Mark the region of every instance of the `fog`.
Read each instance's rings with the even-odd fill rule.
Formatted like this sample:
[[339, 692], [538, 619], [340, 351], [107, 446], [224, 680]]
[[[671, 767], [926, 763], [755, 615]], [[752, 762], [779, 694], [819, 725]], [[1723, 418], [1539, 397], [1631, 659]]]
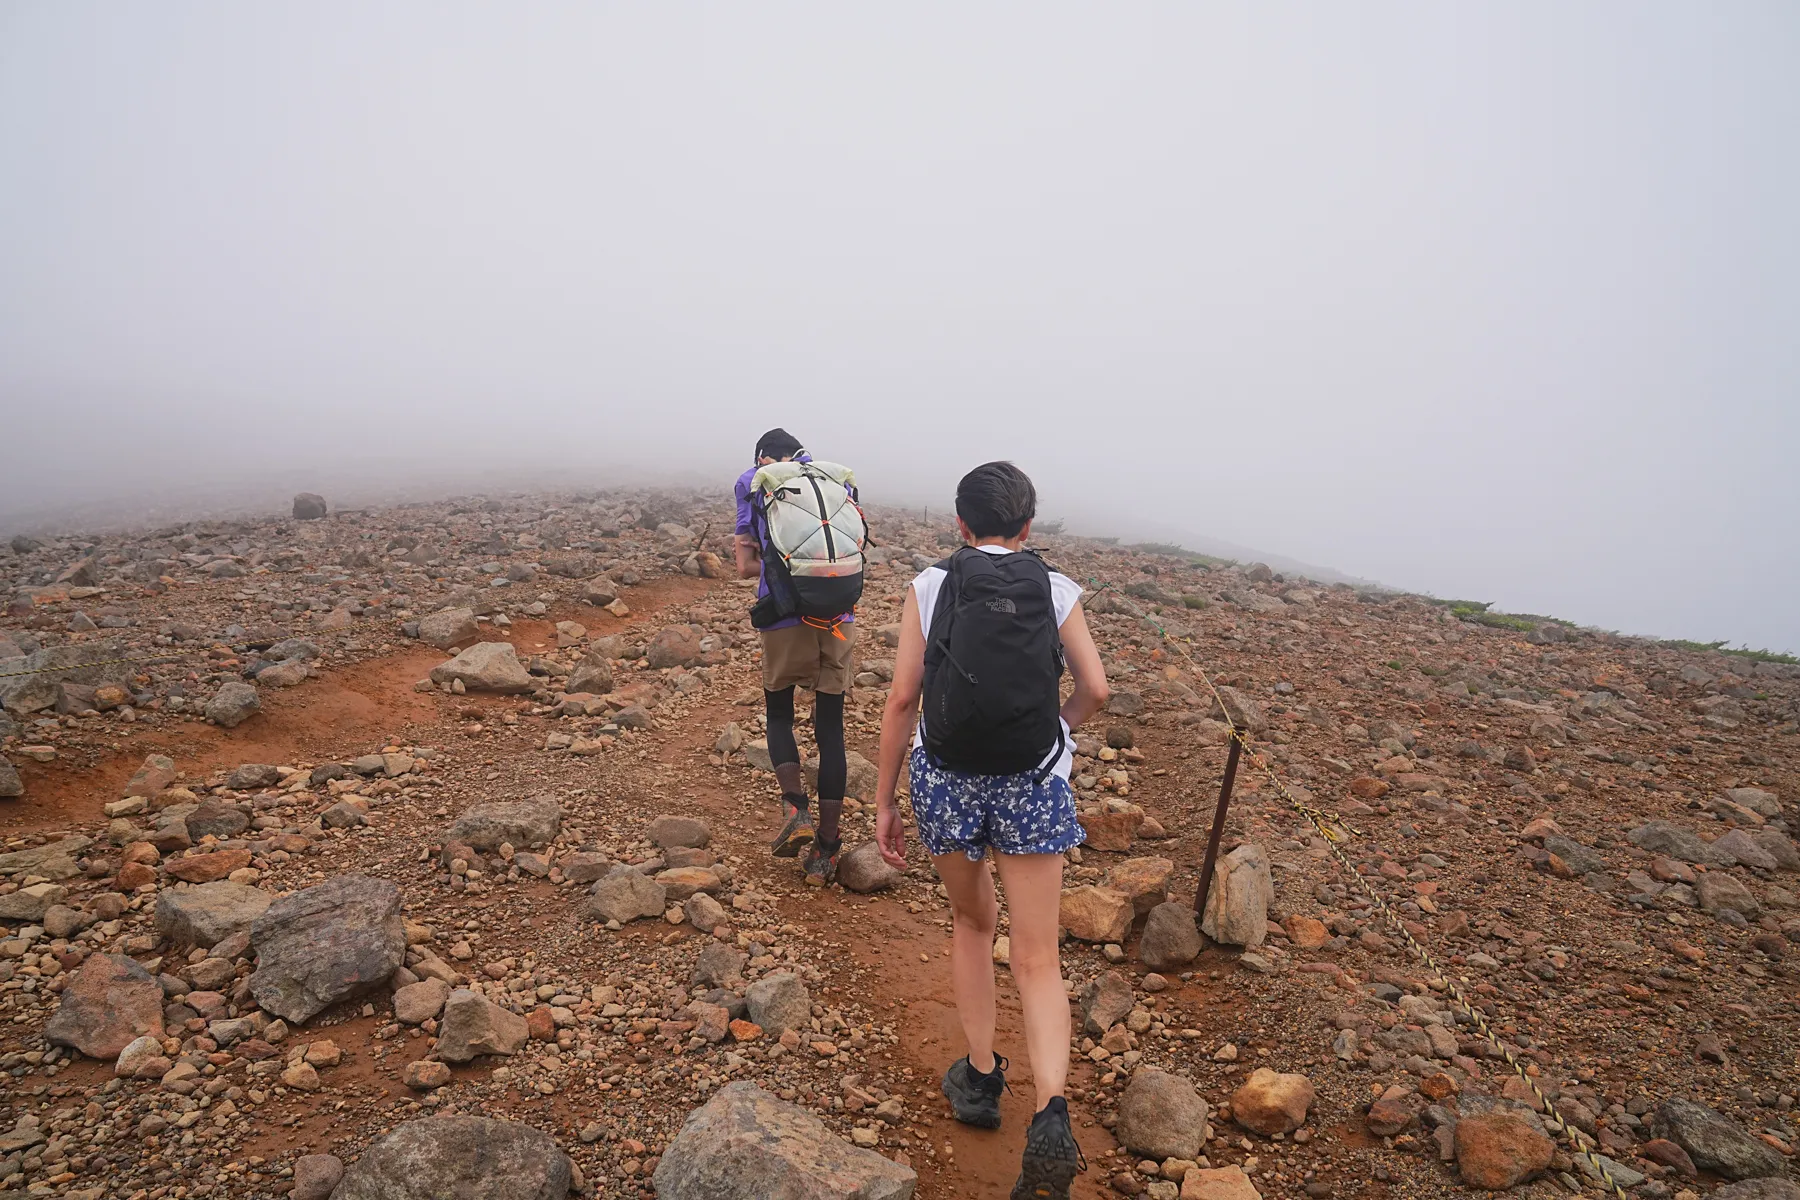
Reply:
[[790, 428], [818, 455], [854, 465], [873, 500], [943, 504], [969, 465], [1007, 456], [1036, 477], [1046, 513], [1088, 533], [1243, 547], [1391, 584], [1624, 630], [1800, 650], [1800, 137], [1800, 9], [1788, 3], [1150, 4], [664, 5], [383, 3], [19, 3], [0, 9], [0, 531], [123, 501], [148, 510], [321, 489], [333, 498], [648, 478], [728, 484], [766, 427]]

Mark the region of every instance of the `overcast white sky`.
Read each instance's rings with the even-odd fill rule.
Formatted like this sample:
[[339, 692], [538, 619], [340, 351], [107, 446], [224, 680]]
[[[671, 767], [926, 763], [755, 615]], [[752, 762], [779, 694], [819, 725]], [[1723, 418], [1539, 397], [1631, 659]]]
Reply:
[[1035, 474], [1049, 510], [1092, 532], [1220, 538], [1388, 582], [1632, 631], [1800, 648], [1800, 6], [1768, 3], [949, 4], [95, 3], [16, 0], [0, 13], [0, 512], [268, 476], [440, 480], [449, 494], [486, 469], [583, 465], [734, 474], [764, 427], [786, 425], [824, 456], [853, 463], [876, 499], [940, 499], [968, 465], [1011, 456]]

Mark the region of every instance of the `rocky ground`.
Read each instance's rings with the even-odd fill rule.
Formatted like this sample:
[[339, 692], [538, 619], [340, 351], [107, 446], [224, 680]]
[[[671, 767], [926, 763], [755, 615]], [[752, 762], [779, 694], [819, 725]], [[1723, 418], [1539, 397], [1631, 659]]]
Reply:
[[[16, 539], [0, 567], [10, 598], [0, 629], [0, 758], [0, 1196], [426, 1198], [474, 1171], [489, 1197], [764, 1195], [804, 1178], [819, 1196], [1004, 1196], [1033, 1104], [1013, 996], [1003, 987], [1002, 1048], [1017, 1064], [1000, 1132], [956, 1126], [936, 1086], [961, 1044], [948, 992], [948, 910], [923, 859], [902, 875], [854, 853], [839, 888], [806, 889], [794, 864], [768, 858], [775, 792], [765, 772], [748, 585], [721, 577], [730, 507], [721, 495], [593, 494], [472, 499], [376, 512], [332, 512], [302, 496], [292, 520], [189, 525], [109, 538]], [[1078, 1195], [1419, 1197], [1505, 1187], [1533, 1197], [1598, 1189], [1525, 1086], [1369, 903], [1379, 894], [1635, 1196], [1792, 1197], [1800, 1067], [1798, 856], [1788, 822], [1800, 783], [1800, 669], [1534, 621], [1515, 628], [1418, 598], [1316, 585], [1255, 568], [1051, 536], [1051, 561], [1095, 589], [1088, 609], [1116, 691], [1108, 714], [1083, 733], [1076, 770], [1089, 844], [1069, 856], [1065, 968], [1076, 1009], [1071, 1105], [1090, 1166]], [[903, 584], [950, 540], [912, 514], [875, 511], [879, 552], [860, 614], [848, 847], [872, 834], [873, 757]], [[1241, 771], [1204, 935], [1190, 910], [1226, 750], [1222, 713], [1183, 652], [1207, 669], [1275, 772]], [[1275, 784], [1353, 827], [1341, 862]], [[763, 1150], [729, 1147], [746, 1126], [766, 1133]]]

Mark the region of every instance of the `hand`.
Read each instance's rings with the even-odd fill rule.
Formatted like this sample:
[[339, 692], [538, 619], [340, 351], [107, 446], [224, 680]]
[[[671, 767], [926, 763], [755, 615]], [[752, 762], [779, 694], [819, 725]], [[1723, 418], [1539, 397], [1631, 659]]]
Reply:
[[905, 850], [904, 821], [897, 807], [891, 804], [878, 808], [876, 841], [881, 855], [885, 862], [897, 869], [904, 870], [907, 866]]

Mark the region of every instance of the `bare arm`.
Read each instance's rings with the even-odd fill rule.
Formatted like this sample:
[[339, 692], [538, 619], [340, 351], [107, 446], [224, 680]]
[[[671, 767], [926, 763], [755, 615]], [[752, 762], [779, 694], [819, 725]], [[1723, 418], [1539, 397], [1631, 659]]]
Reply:
[[761, 567], [760, 548], [752, 535], [744, 533], [737, 533], [734, 539], [734, 545], [737, 571], [740, 578], [755, 578], [759, 575]]
[[1110, 688], [1106, 679], [1102, 661], [1086, 622], [1083, 608], [1078, 602], [1060, 629], [1066, 661], [1075, 685], [1071, 695], [1061, 708], [1062, 718], [1072, 730], [1101, 711], [1110, 698]]
[[907, 587], [900, 622], [900, 635], [892, 682], [884, 709], [879, 757], [878, 810], [893, 807], [898, 778], [907, 755], [918, 719], [924, 668], [924, 642], [914, 589]]

